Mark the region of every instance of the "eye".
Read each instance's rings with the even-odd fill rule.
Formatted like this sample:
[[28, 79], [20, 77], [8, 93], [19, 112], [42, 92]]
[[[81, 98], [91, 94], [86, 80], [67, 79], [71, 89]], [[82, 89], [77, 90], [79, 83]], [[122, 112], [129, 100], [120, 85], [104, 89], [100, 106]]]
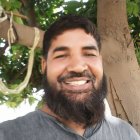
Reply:
[[97, 56], [95, 54], [91, 53], [86, 53], [85, 56]]
[[54, 59], [61, 58], [63, 58], [67, 56], [68, 55], [58, 55], [54, 57]]

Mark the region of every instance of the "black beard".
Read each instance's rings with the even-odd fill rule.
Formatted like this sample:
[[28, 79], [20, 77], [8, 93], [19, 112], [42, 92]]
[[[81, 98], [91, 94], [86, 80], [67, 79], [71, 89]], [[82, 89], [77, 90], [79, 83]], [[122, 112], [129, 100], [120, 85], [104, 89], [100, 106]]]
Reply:
[[[55, 86], [49, 84], [45, 74], [43, 77], [43, 84], [45, 93], [44, 98], [45, 101], [47, 105], [51, 110], [52, 111], [61, 118], [67, 120], [71, 120], [79, 124], [84, 124], [84, 126], [85, 128], [98, 123], [99, 122], [101, 122], [104, 118], [104, 112], [105, 110], [104, 101], [103, 101], [107, 94], [107, 86], [106, 77], [104, 74], [101, 82], [100, 80], [100, 84], [98, 89], [96, 90], [93, 86], [93, 90], [88, 94], [89, 93], [83, 93], [88, 95], [87, 96], [85, 100], [83, 99], [82, 101], [72, 100], [69, 98], [68, 98], [67, 94], [69, 94], [68, 92], [66, 95], [65, 91], [57, 91]], [[95, 80], [94, 77], [93, 79]], [[74, 94], [73, 92], [72, 94]]]

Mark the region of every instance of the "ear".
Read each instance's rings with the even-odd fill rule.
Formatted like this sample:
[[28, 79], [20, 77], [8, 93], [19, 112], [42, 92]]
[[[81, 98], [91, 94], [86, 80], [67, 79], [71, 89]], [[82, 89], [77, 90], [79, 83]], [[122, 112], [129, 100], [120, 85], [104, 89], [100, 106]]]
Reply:
[[46, 71], [47, 66], [47, 62], [45, 58], [43, 56], [41, 59], [41, 70], [43, 75]]

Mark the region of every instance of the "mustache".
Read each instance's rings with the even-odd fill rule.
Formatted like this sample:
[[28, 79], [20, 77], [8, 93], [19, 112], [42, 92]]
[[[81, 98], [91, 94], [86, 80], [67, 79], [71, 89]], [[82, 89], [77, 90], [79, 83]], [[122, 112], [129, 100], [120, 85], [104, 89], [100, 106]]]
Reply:
[[77, 78], [82, 77], [87, 77], [89, 80], [94, 81], [95, 81], [96, 77], [95, 79], [95, 75], [90, 73], [90, 72], [86, 70], [80, 73], [78, 72], [74, 72], [72, 71], [64, 75], [59, 76], [57, 80], [59, 81], [57, 82], [62, 82], [66, 80], [72, 78], [74, 78], [77, 77], [75, 78], [79, 77]]

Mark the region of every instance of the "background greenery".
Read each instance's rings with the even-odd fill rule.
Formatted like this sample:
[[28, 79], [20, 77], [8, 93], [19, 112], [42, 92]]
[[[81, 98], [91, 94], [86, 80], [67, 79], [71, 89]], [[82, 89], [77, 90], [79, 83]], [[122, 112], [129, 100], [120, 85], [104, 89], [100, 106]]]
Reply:
[[[4, 0], [0, 0], [0, 5], [7, 11], [11, 11], [22, 14], [30, 18], [29, 20], [18, 18], [20, 17], [14, 17], [14, 21], [20, 24], [24, 24], [30, 26], [36, 26], [42, 30], [46, 30], [52, 22], [60, 16], [68, 13], [71, 14], [77, 14], [82, 15], [87, 17], [96, 24], [97, 18], [97, 0], [88, 0], [87, 2], [81, 1], [77, 1], [51, 0], [8, 0], [10, 1]], [[0, 76], [10, 88], [16, 87], [24, 78], [27, 70], [28, 54], [28, 48], [17, 44], [12, 45], [12, 48], [9, 48], [7, 42], [1, 38], [0, 41]], [[5, 104], [13, 108], [18, 106], [22, 102], [27, 99], [31, 105], [36, 99], [34, 93], [42, 89], [41, 84], [42, 79], [41, 76], [40, 66], [41, 50], [36, 50], [36, 54], [34, 66], [32, 75], [28, 86], [21, 94], [5, 95], [2, 93], [0, 93], [0, 104]], [[127, 9], [128, 21], [131, 33], [135, 48], [136, 55], [139, 65], [140, 63], [140, 0], [127, 0]]]

